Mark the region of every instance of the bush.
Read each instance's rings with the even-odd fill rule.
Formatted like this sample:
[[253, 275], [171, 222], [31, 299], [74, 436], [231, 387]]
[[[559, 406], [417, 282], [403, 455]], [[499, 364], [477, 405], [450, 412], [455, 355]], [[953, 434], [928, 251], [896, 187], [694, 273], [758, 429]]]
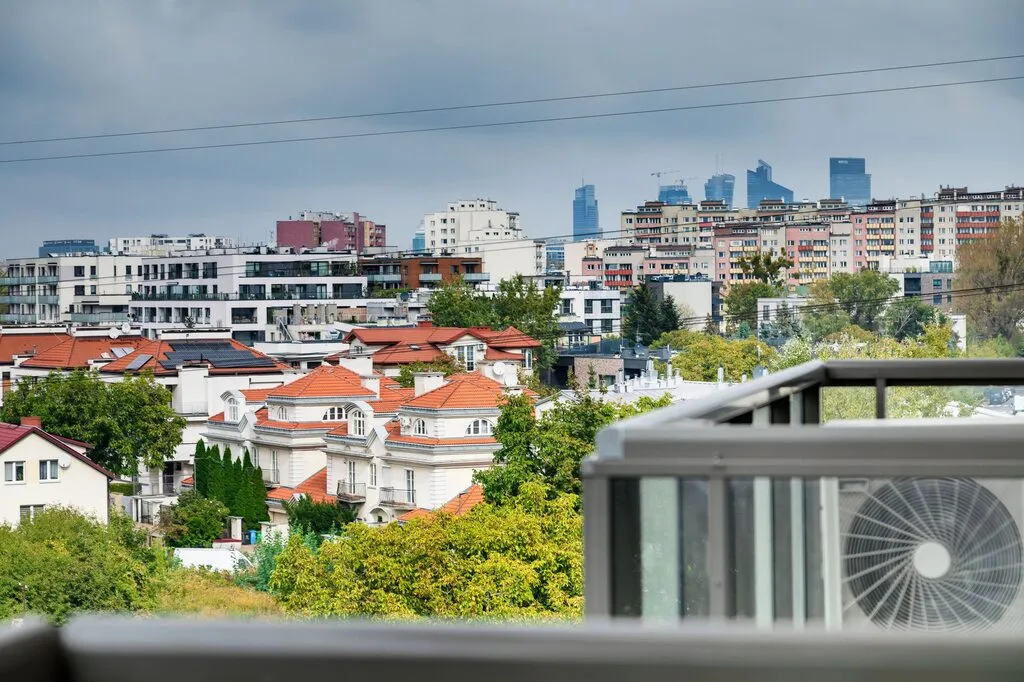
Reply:
[[193, 489], [181, 493], [176, 504], [172, 507], [169, 522], [164, 528], [166, 539], [171, 547], [208, 547], [224, 533], [228, 510], [221, 502], [205, 498]]
[[135, 492], [135, 484], [124, 482], [113, 482], [109, 484], [109, 489], [111, 493], [116, 493], [124, 495], [133, 495]]
[[289, 517], [289, 525], [292, 529], [302, 532], [312, 532], [318, 534], [336, 533], [356, 519], [355, 509], [346, 505], [317, 502], [313, 501], [309, 495], [304, 495], [297, 500], [292, 502], [284, 501], [283, 506]]

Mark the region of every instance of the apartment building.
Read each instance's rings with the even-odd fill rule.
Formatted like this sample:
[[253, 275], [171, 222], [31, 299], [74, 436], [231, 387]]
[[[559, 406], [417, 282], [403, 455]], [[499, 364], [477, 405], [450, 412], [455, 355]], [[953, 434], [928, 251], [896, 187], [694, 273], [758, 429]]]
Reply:
[[703, 329], [709, 316], [714, 324], [720, 326], [723, 320], [722, 305], [722, 282], [703, 277], [677, 276], [673, 277], [658, 277], [648, 280], [654, 299], [661, 302], [670, 296], [680, 312], [680, 327], [696, 331]]
[[227, 248], [232, 248], [236, 246], [236, 242], [234, 238], [223, 236], [211, 236], [201, 233], [196, 233], [183, 236], [170, 236], [166, 234], [155, 234], [148, 236], [134, 236], [113, 238], [108, 241], [108, 251], [114, 254], [156, 257], [157, 256], [168, 256], [175, 252]]
[[367, 277], [358, 275], [356, 256], [352, 253], [307, 252], [299, 254], [264, 247], [256, 249], [232, 249], [178, 253], [172, 258], [146, 258], [141, 263], [141, 280], [131, 298], [131, 318], [151, 337], [161, 330], [185, 326], [197, 329], [230, 328], [232, 337], [248, 345], [258, 342], [284, 340], [306, 336], [318, 338], [332, 330], [336, 322], [365, 322]]
[[832, 271], [831, 267], [830, 244], [831, 226], [822, 224], [811, 225], [785, 226], [785, 250], [793, 265], [789, 270], [791, 280], [800, 283], [809, 283], [819, 279], [827, 279]]
[[460, 277], [466, 282], [476, 285], [490, 282], [490, 273], [483, 271], [483, 261], [480, 257], [444, 256], [391, 256], [379, 255], [358, 259], [359, 274], [366, 277], [370, 289], [376, 291], [386, 291], [392, 289], [405, 289], [432, 288]]
[[496, 200], [477, 198], [449, 202], [445, 211], [425, 214], [420, 228], [424, 231], [424, 245], [429, 251], [455, 254], [464, 252], [464, 247], [475, 242], [513, 241], [525, 239], [525, 235], [520, 224], [520, 213], [502, 209]]
[[386, 226], [368, 219], [358, 213], [343, 213], [319, 211], [304, 211], [295, 218], [290, 216], [288, 220], [276, 221], [276, 243], [277, 247], [292, 248], [297, 254], [306, 249], [323, 249], [333, 251], [353, 251], [361, 253], [369, 249], [381, 249], [386, 247]]
[[575, 329], [577, 335], [600, 336], [621, 333], [621, 293], [615, 289], [600, 288], [598, 282], [586, 286], [570, 285], [562, 289], [558, 312], [558, 320], [564, 329]]

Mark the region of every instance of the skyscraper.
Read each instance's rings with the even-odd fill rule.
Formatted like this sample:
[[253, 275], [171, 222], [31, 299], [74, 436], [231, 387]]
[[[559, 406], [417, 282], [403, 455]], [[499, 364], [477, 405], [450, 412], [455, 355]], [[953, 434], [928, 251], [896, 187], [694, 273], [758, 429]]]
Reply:
[[585, 184], [575, 190], [575, 197], [573, 203], [573, 240], [576, 241], [600, 237], [598, 202], [596, 198], [595, 186], [591, 184]]
[[830, 199], [844, 199], [852, 206], [866, 206], [871, 200], [871, 175], [866, 173], [866, 162], [865, 158], [847, 157], [830, 157]]
[[668, 205], [678, 205], [691, 204], [692, 200], [689, 194], [687, 186], [681, 180], [679, 183], [671, 185], [664, 185], [659, 187], [658, 201]]
[[772, 167], [759, 158], [756, 170], [747, 170], [747, 207], [754, 209], [758, 208], [760, 201], [767, 199], [776, 200], [781, 200], [787, 203], [792, 203], [794, 195], [792, 190], [772, 180]]
[[426, 243], [425, 230], [421, 228], [414, 235], [412, 241], [412, 251], [418, 254], [426, 252]]
[[727, 207], [731, 209], [733, 204], [735, 181], [735, 175], [724, 173], [715, 173], [705, 184], [705, 199], [710, 200], [717, 200], [724, 201]]

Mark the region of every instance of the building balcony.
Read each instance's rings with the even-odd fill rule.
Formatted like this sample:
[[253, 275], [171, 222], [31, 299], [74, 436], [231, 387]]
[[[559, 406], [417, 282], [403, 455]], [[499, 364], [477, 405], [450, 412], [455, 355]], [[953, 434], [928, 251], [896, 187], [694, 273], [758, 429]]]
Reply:
[[64, 313], [62, 317], [64, 321], [79, 324], [119, 324], [129, 321], [129, 314], [125, 312], [113, 312], [83, 313], [77, 312], [75, 313]]
[[39, 285], [46, 284], [56, 284], [60, 279], [56, 276], [43, 275], [45, 276], [16, 276], [0, 277], [0, 286], [29, 285], [35, 284]]
[[57, 295], [18, 294], [16, 295], [0, 295], [0, 304], [58, 304], [59, 300]]
[[275, 301], [283, 300], [300, 301], [317, 301], [350, 300], [365, 298], [365, 291], [361, 289], [357, 292], [348, 292], [344, 291], [320, 293], [314, 292], [296, 292], [292, 291], [255, 293], [249, 292], [243, 294], [235, 293], [154, 293], [132, 292], [131, 301], [173, 302], [178, 301]]
[[443, 278], [442, 274], [436, 273], [421, 273], [419, 276], [419, 280], [422, 282], [441, 282]]
[[402, 509], [412, 509], [416, 508], [415, 490], [390, 488], [391, 487], [382, 487], [380, 490], [380, 504], [386, 506]]
[[[38, 324], [46, 322], [48, 321], [35, 314], [4, 313], [0, 315], [0, 323], [11, 324]], [[50, 320], [50, 322], [59, 323], [57, 320]]]
[[398, 273], [379, 273], [377, 274], [370, 274], [366, 275], [367, 281], [370, 283], [400, 283], [402, 279], [402, 275]]
[[466, 273], [462, 275], [463, 279], [467, 282], [485, 282], [490, 281], [490, 273], [483, 272], [485, 273]]
[[[1007, 415], [978, 418], [885, 419], [892, 412], [907, 417], [924, 387], [1008, 387], [1024, 385], [1024, 359], [815, 361], [612, 425], [599, 434], [597, 453], [583, 463], [587, 615], [680, 620], [744, 621], [764, 630], [803, 628], [895, 634], [887, 631], [944, 632], [1018, 631], [1024, 573], [1023, 519], [1019, 509], [1024, 466], [1018, 447], [1024, 436], [1024, 420]], [[854, 414], [861, 418], [841, 419], [828, 412]], [[1015, 567], [1011, 574], [999, 573], [1003, 565]]]
[[365, 501], [366, 497], [366, 484], [349, 481], [339, 480], [337, 484], [337, 496], [339, 500], [352, 503]]

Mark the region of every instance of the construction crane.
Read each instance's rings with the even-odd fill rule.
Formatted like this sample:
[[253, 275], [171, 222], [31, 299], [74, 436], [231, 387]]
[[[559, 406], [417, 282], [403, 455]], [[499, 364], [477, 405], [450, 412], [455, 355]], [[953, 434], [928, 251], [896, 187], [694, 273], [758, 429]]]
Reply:
[[658, 178], [659, 183], [661, 178], [664, 175], [669, 175], [674, 174], [682, 172], [678, 170], [671, 170], [669, 171], [652, 172], [650, 175]]

